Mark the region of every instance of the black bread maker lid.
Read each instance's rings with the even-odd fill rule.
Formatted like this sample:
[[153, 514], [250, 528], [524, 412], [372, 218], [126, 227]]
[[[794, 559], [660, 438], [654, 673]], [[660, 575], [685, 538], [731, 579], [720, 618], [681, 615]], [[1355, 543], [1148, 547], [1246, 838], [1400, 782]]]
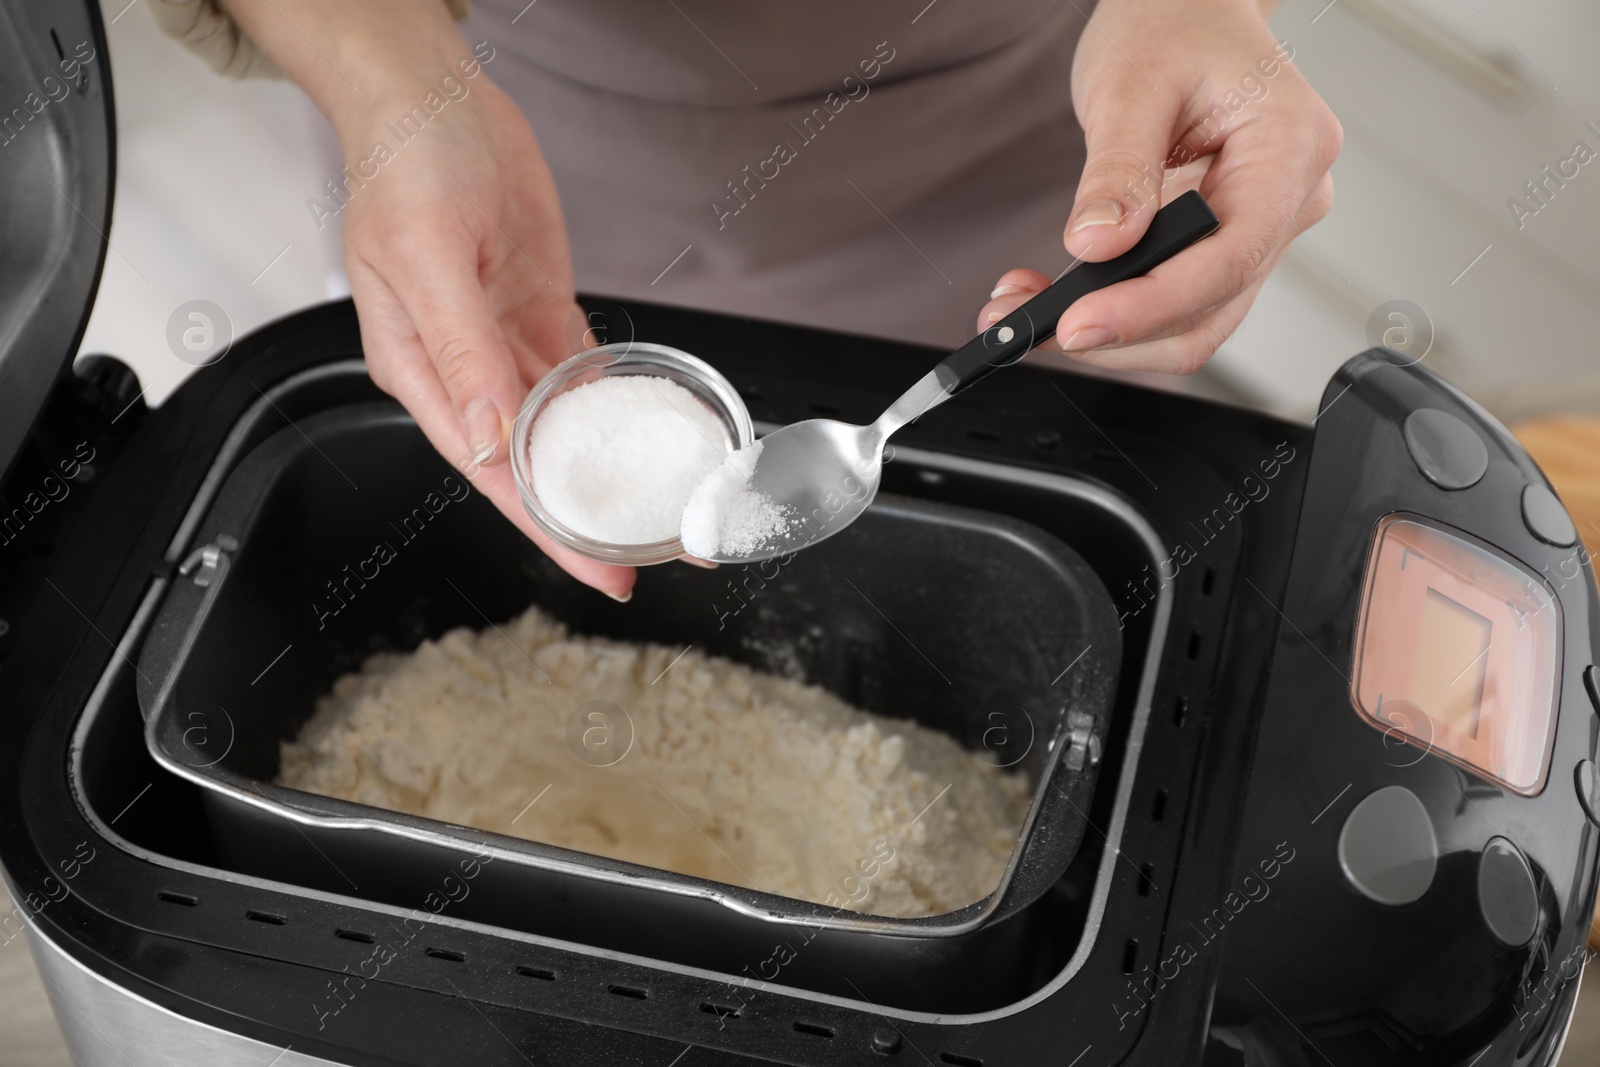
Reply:
[[0, 0], [0, 485], [13, 464], [57, 380], [67, 373], [86, 324], [107, 249], [114, 178], [114, 119], [109, 62], [99, 7], [93, 0]]

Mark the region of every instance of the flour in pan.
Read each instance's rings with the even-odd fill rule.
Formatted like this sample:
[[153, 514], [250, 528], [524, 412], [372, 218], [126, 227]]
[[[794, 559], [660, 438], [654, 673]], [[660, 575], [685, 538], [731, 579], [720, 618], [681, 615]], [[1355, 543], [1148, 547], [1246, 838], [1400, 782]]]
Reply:
[[[939, 731], [858, 711], [823, 690], [690, 650], [575, 636], [535, 608], [517, 620], [479, 634], [457, 629], [407, 655], [382, 654], [337, 682], [294, 741], [283, 743], [281, 785], [853, 910], [901, 918], [943, 913], [979, 900], [996, 887], [1025, 817], [1031, 789], [1025, 776], [997, 770]], [[625, 755], [607, 767], [573, 754], [588, 728], [613, 731], [590, 740], [628, 743]], [[603, 700], [604, 723], [579, 707]]]

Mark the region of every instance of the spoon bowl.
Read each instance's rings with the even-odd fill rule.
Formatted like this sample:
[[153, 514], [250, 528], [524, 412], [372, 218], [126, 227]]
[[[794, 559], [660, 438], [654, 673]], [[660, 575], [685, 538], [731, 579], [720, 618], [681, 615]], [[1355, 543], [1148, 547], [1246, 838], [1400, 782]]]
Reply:
[[777, 537], [740, 556], [717, 554], [711, 561], [722, 563], [745, 563], [785, 555], [815, 543], [849, 526], [871, 503], [879, 488], [885, 439], [873, 426], [856, 426], [833, 420], [813, 419], [785, 426], [760, 440], [761, 451], [750, 487], [776, 503], [785, 513], [786, 527]]
[[[742, 546], [742, 552], [721, 551], [701, 557], [716, 563], [748, 563], [790, 554], [842, 531], [864, 512], [879, 491], [886, 440], [903, 425], [950, 395], [946, 378], [934, 370], [923, 377], [872, 424], [861, 426], [823, 418], [789, 424], [760, 439], [755, 466], [749, 477], [749, 488], [782, 510], [786, 520], [778, 533], [755, 546]], [[725, 463], [738, 463], [740, 454], [735, 452]]]
[[[813, 419], [786, 426], [763, 438], [761, 455], [751, 485], [785, 507], [800, 511], [820, 504], [827, 513], [847, 522], [868, 505], [880, 482], [885, 440], [874, 425], [862, 427], [825, 419]], [[847, 502], [842, 509], [837, 500]]]

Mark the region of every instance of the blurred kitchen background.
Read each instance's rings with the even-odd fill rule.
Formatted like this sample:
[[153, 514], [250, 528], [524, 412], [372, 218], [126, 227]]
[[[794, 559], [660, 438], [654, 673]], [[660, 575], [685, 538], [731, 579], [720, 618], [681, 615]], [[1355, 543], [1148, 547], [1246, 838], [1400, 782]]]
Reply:
[[[1284, 0], [1272, 21], [1298, 65], [1343, 121], [1347, 143], [1334, 171], [1338, 194], [1330, 217], [1298, 239], [1243, 326], [1192, 387], [1294, 418], [1308, 418], [1335, 367], [1388, 332], [1390, 343], [1432, 343], [1425, 360], [1507, 421], [1567, 411], [1600, 415], [1600, 157], [1558, 181], [1544, 177], [1581, 142], [1600, 153], [1600, 4], [1563, 0]], [[181, 303], [204, 298], [226, 309], [235, 336], [304, 306], [347, 294], [336, 219], [319, 232], [305, 205], [341, 167], [331, 130], [295, 87], [285, 82], [225, 82], [157, 30], [143, 0], [106, 0], [119, 135], [113, 244], [82, 351], [115, 353], [137, 369], [148, 403], [159, 404], [194, 368], [174, 356], [166, 341], [167, 320]], [[0, 1064], [53, 1065], [68, 1062], [24, 950], [0, 946]], [[1600, 991], [1590, 982], [1563, 1064], [1600, 1064]], [[1576, 512], [1583, 488], [1556, 483]], [[1590, 489], [1600, 475], [1599, 449], [1588, 454]], [[1514, 197], [1530, 209], [1519, 222], [1508, 202]], [[1529, 197], [1528, 182], [1543, 182], [1542, 203]]]
[[[1600, 6], [1571, 0], [1283, 0], [1272, 22], [1300, 66], [1346, 127], [1345, 149], [1334, 169], [1337, 195], [1331, 215], [1296, 242], [1242, 327], [1202, 374], [1204, 390], [1292, 417], [1309, 418], [1333, 369], [1378, 337], [1433, 339], [1426, 361], [1508, 420], [1572, 403], [1600, 413], [1600, 257], [1600, 158], [1558, 186], [1541, 172], [1571, 155], [1578, 140], [1600, 153]], [[165, 340], [168, 317], [181, 303], [201, 297], [226, 310], [236, 336], [305, 305], [346, 294], [337, 217], [319, 232], [306, 205], [341, 168], [332, 130], [296, 88], [284, 82], [222, 80], [157, 30], [143, 0], [106, 0], [119, 127], [117, 188], [111, 252], [82, 351], [115, 353], [136, 367], [150, 403], [158, 403], [194, 368], [173, 356]], [[1515, 196], [1539, 211], [1517, 220], [1507, 202]], [[1523, 186], [1544, 180], [1543, 207]]]

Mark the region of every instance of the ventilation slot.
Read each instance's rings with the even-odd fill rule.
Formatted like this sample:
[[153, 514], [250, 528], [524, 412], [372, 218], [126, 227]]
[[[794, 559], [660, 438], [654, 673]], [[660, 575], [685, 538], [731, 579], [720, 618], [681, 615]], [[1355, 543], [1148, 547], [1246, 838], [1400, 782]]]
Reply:
[[619, 996], [641, 1000], [648, 999], [649, 993], [645, 989], [610, 983], [607, 987], [609, 993]]
[[1142, 865], [1139, 870], [1140, 878], [1137, 884], [1137, 892], [1140, 897], [1147, 897], [1153, 885], [1153, 866], [1147, 863]]
[[1173, 724], [1177, 727], [1182, 727], [1185, 721], [1188, 707], [1188, 702], [1186, 697], [1179, 696], [1174, 703], [1173, 716]]
[[452, 950], [427, 946], [424, 951], [428, 957], [459, 963], [465, 962], [466, 956], [462, 953]]
[[246, 912], [246, 917], [250, 920], [270, 925], [279, 926], [285, 925], [287, 920], [284, 916], [251, 910]]
[[1121, 969], [1124, 974], [1132, 974], [1135, 968], [1138, 952], [1138, 940], [1129, 938], [1125, 945], [1122, 958]]
[[162, 891], [157, 894], [161, 901], [171, 904], [189, 907], [199, 906], [200, 901], [196, 896], [174, 892]]
[[1187, 656], [1190, 660], [1194, 660], [1198, 659], [1201, 643], [1201, 632], [1198, 630], [1193, 630], [1189, 637], [1186, 652]]
[[1123, 456], [1118, 452], [1106, 450], [1095, 450], [1090, 454], [1095, 458], [1109, 463], [1118, 464], [1123, 464], [1127, 462]]
[[1163, 822], [1168, 799], [1168, 794], [1166, 790], [1157, 790], [1152, 807], [1151, 817], [1154, 822]]
[[1214, 566], [1207, 566], [1203, 574], [1201, 585], [1201, 593], [1208, 596], [1211, 595], [1214, 589], [1216, 576], [1216, 570]]
[[970, 438], [977, 440], [988, 442], [998, 442], [1002, 439], [998, 433], [974, 427], [966, 429], [966, 435]]
[[341, 928], [334, 931], [337, 938], [364, 944], [374, 944], [376, 939], [373, 935], [357, 931], [346, 930]]
[[517, 965], [514, 972], [521, 976], [546, 981], [555, 981], [556, 973], [552, 970], [521, 965]]
[[939, 1058], [942, 1063], [953, 1065], [957, 1067], [983, 1067], [983, 1061], [977, 1058], [948, 1052], [941, 1052]]
[[804, 1021], [796, 1020], [793, 1025], [794, 1031], [831, 1040], [835, 1035], [834, 1030], [829, 1027]]
[[714, 1015], [722, 1019], [737, 1019], [741, 1017], [739, 1009], [730, 1005], [718, 1004], [710, 1001], [701, 1003], [700, 1010], [705, 1013]]
[[807, 408], [813, 413], [827, 417], [838, 417], [841, 413], [841, 409], [837, 406], [819, 403], [810, 403]]

